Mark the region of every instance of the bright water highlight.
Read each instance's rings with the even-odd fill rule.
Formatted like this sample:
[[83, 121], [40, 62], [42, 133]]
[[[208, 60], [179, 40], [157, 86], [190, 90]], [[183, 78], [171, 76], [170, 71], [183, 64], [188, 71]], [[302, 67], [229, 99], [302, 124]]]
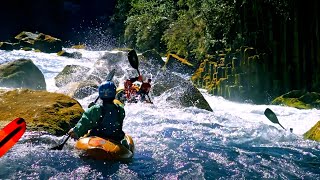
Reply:
[[[277, 106], [242, 104], [228, 101], [220, 97], [214, 97], [202, 91], [214, 112], [211, 112], [193, 107], [185, 108], [177, 108], [165, 102], [162, 97], [171, 95], [167, 94], [153, 98], [154, 104], [131, 104], [125, 106], [126, 116], [124, 123], [124, 131], [132, 136], [136, 147], [135, 154], [132, 160], [127, 162], [103, 162], [80, 158], [77, 151], [73, 149], [74, 141], [70, 139], [62, 151], [53, 151], [47, 149], [63, 141], [63, 137], [57, 137], [41, 132], [27, 132], [13, 148], [4, 156], [0, 160], [0, 179], [171, 179], [320, 179], [320, 143], [303, 139], [302, 134], [311, 128], [320, 118], [320, 110], [300, 110], [293, 108]], [[0, 51], [0, 63], [14, 60], [20, 58], [31, 58], [45, 75], [48, 91], [56, 91], [53, 78], [68, 64], [79, 64], [89, 67], [103, 55], [104, 51], [93, 51], [77, 50], [83, 54], [83, 59], [72, 59], [60, 57], [55, 54], [50, 54], [20, 51], [14, 51], [10, 52]], [[280, 126], [269, 121], [263, 114], [267, 107], [275, 112], [281, 124], [288, 129], [293, 127], [293, 133], [283, 130]], [[85, 107], [98, 96], [95, 94], [79, 101]], [[70, 53], [70, 49], [65, 49]]]

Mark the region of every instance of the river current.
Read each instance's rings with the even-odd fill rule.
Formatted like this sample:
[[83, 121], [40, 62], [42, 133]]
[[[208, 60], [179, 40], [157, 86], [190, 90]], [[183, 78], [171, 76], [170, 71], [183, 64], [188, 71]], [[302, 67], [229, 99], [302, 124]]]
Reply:
[[[285, 179], [320, 179], [320, 143], [304, 139], [302, 135], [312, 127], [320, 118], [320, 110], [313, 109], [309, 110], [299, 110], [294, 108], [279, 106], [244, 104], [232, 102], [209, 94], [204, 90], [201, 91], [213, 110], [212, 112], [194, 107], [178, 108], [165, 102], [163, 96], [170, 96], [170, 94], [164, 94], [158, 97], [152, 97], [154, 104], [131, 104], [125, 106], [126, 116], [124, 123], [124, 131], [132, 136], [135, 143], [136, 150], [132, 160], [125, 162], [106, 162], [80, 158], [78, 152], [73, 149], [74, 140], [69, 140], [63, 150], [59, 151], [47, 150], [51, 147], [61, 142], [64, 137], [58, 137], [42, 132], [26, 132], [16, 145], [5, 155], [0, 160], [0, 179], [169, 179]], [[54, 83], [54, 78], [67, 64], [79, 64], [89, 67], [104, 54], [104, 51], [95, 51], [77, 50], [83, 54], [83, 59], [72, 59], [58, 56], [54, 54], [39, 53], [28, 51], [0, 51], [0, 64], [20, 58], [29, 58], [38, 66], [45, 76], [48, 91], [55, 92], [57, 88]], [[280, 122], [286, 129], [293, 128], [293, 133], [284, 130], [277, 124], [273, 124], [263, 115], [266, 108], [272, 109], [277, 115]], [[84, 99], [78, 100], [84, 108], [98, 96], [95, 94]], [[69, 52], [76, 51], [71, 49], [64, 49]]]

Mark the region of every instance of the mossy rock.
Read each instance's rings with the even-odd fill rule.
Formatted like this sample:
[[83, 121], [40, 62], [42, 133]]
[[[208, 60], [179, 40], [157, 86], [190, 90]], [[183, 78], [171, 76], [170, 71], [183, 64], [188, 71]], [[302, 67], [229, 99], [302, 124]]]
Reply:
[[300, 109], [308, 109], [312, 108], [311, 106], [304, 103], [296, 98], [284, 98], [281, 96], [279, 97], [278, 97], [271, 102], [272, 105], [283, 105], [291, 107], [294, 107]]
[[0, 50], [4, 50], [9, 51], [16, 49], [19, 49], [20, 45], [19, 47], [19, 43], [14, 43], [4, 42], [0, 42]]
[[15, 88], [26, 88], [38, 90], [45, 90], [46, 88], [46, 84], [44, 76], [37, 66], [29, 59], [20, 59], [4, 64], [0, 65], [0, 86], [2, 87]]
[[320, 121], [318, 121], [311, 129], [304, 134], [304, 137], [307, 139], [318, 141], [320, 142]]
[[[198, 68], [193, 74], [191, 77], [191, 81], [196, 84], [196, 82], [199, 78], [203, 78], [201, 76], [202, 72], [204, 72], [205, 63], [206, 63], [205, 61], [201, 63]], [[200, 88], [202, 88], [201, 86]]]
[[40, 33], [35, 33], [23, 31], [14, 38], [18, 40], [19, 40], [21, 46], [28, 47], [36, 49], [38, 49], [42, 52], [49, 53], [53, 53], [58, 52], [62, 50], [62, 41], [59, 39], [46, 34]]
[[293, 90], [287, 93], [282, 95], [283, 98], [299, 98], [305, 94], [306, 92], [302, 90]]
[[320, 94], [316, 92], [308, 92], [300, 90], [294, 90], [274, 99], [271, 104], [276, 105], [283, 105], [291, 107], [296, 107], [294, 108], [303, 109], [320, 108]]
[[29, 51], [32, 51], [34, 49], [30, 47], [24, 47], [19, 50]]
[[134, 49], [130, 48], [115, 48], [111, 50], [114, 51], [119, 51], [128, 52]]
[[196, 67], [191, 63], [187, 60], [180, 57], [174, 54], [169, 54], [165, 63], [165, 66], [164, 66], [166, 70], [171, 70], [169, 71], [185, 74], [193, 74], [196, 69]]
[[78, 44], [80, 45], [74, 45], [70, 47], [73, 49], [86, 49], [86, 46], [83, 44]]
[[80, 104], [74, 99], [68, 96], [61, 94], [57, 93], [53, 93], [45, 91], [38, 91], [27, 89], [15, 89], [17, 90], [8, 91], [0, 94], [0, 113], [1, 114], [0, 121], [7, 122], [17, 117], [21, 117], [25, 119], [27, 124], [27, 130], [38, 131], [45, 131], [57, 135], [62, 135], [66, 133], [70, 128], [74, 126], [76, 122], [80, 119], [82, 114], [84, 111]]
[[67, 57], [70, 58], [81, 59], [82, 58], [82, 54], [79, 52], [74, 52], [70, 53], [65, 51], [66, 50], [61, 50], [63, 51], [60, 51], [56, 54], [59, 56]]

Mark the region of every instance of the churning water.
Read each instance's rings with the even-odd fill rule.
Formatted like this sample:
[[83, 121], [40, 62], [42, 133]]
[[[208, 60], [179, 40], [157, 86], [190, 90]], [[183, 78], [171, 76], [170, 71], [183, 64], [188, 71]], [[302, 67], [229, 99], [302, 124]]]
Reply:
[[[300, 110], [287, 107], [263, 105], [243, 104], [231, 102], [219, 97], [212, 96], [201, 90], [214, 112], [211, 112], [193, 107], [185, 108], [178, 108], [165, 102], [162, 97], [171, 95], [166, 93], [158, 97], [153, 97], [154, 104], [131, 104], [125, 106], [126, 116], [124, 123], [124, 131], [132, 136], [136, 147], [135, 154], [132, 160], [125, 162], [106, 162], [80, 158], [77, 151], [72, 148], [76, 141], [70, 139], [62, 151], [47, 150], [62, 141], [63, 137], [57, 137], [41, 132], [26, 132], [18, 143], [4, 156], [0, 160], [0, 179], [171, 179], [320, 179], [320, 143], [303, 139], [302, 134], [311, 128], [320, 118], [320, 111], [315, 109], [309, 110]], [[0, 52], [0, 63], [14, 60], [20, 58], [31, 58], [45, 75], [48, 91], [55, 91], [54, 78], [67, 64], [78, 64], [90, 67], [105, 52], [101, 51], [93, 51], [77, 50], [83, 54], [83, 59], [69, 59], [52, 54], [39, 53], [22, 51]], [[268, 107], [276, 113], [281, 124], [288, 129], [293, 127], [293, 133], [283, 130], [280, 126], [269, 121], [264, 115], [264, 110]], [[96, 98], [96, 94], [78, 101], [85, 107]], [[68, 52], [73, 50], [67, 48]]]

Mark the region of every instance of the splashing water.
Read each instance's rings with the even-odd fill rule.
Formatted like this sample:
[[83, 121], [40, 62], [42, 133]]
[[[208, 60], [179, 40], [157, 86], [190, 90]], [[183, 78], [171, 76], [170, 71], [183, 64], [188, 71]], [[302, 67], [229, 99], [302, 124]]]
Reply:
[[[132, 160], [127, 162], [106, 162], [80, 158], [78, 152], [73, 149], [74, 140], [69, 140], [62, 151], [53, 151], [48, 149], [62, 141], [63, 137], [57, 137], [41, 132], [27, 132], [13, 148], [4, 156], [0, 160], [0, 179], [262, 179], [320, 179], [320, 146], [318, 142], [303, 139], [302, 134], [311, 128], [320, 118], [320, 111], [315, 109], [309, 110], [300, 110], [293, 108], [277, 106], [245, 104], [231, 102], [219, 97], [211, 96], [203, 90], [201, 91], [213, 110], [212, 112], [193, 107], [185, 108], [178, 108], [165, 102], [160, 96], [153, 98], [154, 104], [146, 104], [138, 103], [125, 106], [126, 116], [124, 123], [124, 131], [132, 136], [136, 147], [135, 154]], [[67, 64], [78, 64], [91, 67], [93, 63], [103, 55], [104, 51], [95, 51], [77, 50], [83, 54], [83, 59], [69, 59], [52, 54], [18, 51], [5, 52], [0, 50], [0, 63], [20, 58], [31, 58], [45, 75], [48, 91], [55, 91], [54, 78]], [[271, 123], [263, 114], [267, 106], [274, 111], [282, 125], [288, 129], [293, 127], [293, 133], [283, 131], [279, 125]], [[83, 107], [87, 106], [98, 94], [79, 100]]]

